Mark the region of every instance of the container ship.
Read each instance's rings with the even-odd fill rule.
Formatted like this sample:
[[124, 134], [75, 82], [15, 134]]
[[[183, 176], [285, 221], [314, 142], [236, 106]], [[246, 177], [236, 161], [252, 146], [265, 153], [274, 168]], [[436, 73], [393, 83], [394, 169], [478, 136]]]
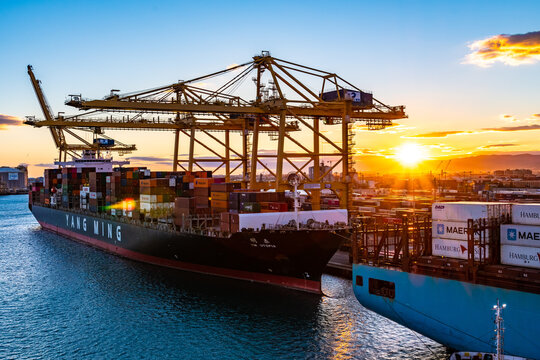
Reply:
[[540, 204], [516, 204], [468, 202], [433, 203], [431, 217], [408, 216], [403, 218], [403, 225], [364, 223], [358, 226], [353, 237], [353, 281], [354, 293], [362, 305], [388, 318], [455, 350], [477, 351], [484, 353], [494, 353], [496, 349], [493, 307], [498, 301], [507, 305], [504, 314], [504, 354], [540, 360], [540, 228]]
[[129, 259], [172, 268], [275, 285], [320, 294], [322, 273], [327, 263], [349, 233], [347, 210], [339, 209], [312, 211], [299, 211], [293, 198], [282, 192], [251, 191], [240, 188], [239, 183], [227, 182], [207, 171], [189, 172], [157, 172], [145, 168], [127, 167], [128, 162], [119, 162], [99, 156], [95, 151], [86, 150], [81, 158], [63, 162], [56, 162], [59, 168], [45, 170], [43, 183], [34, 184], [29, 193], [29, 208], [43, 229]]

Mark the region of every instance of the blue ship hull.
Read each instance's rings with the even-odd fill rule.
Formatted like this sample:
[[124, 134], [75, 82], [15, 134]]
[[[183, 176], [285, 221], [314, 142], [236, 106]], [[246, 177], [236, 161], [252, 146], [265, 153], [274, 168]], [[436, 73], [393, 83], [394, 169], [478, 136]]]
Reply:
[[[353, 263], [353, 283], [355, 295], [362, 305], [388, 318], [453, 349], [487, 352], [495, 352], [494, 314], [492, 308], [498, 299], [507, 306], [503, 313], [505, 331], [504, 336], [504, 353], [534, 359], [540, 359], [540, 295], [518, 291], [423, 275], [409, 273], [398, 270]], [[370, 291], [370, 279], [384, 280], [395, 284], [395, 292], [390, 292], [389, 297], [373, 294], [378, 291]]]

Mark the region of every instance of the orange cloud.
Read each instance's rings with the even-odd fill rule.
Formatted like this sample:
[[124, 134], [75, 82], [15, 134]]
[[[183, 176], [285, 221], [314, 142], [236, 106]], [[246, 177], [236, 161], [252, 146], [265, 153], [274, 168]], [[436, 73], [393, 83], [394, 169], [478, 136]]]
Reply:
[[507, 127], [489, 128], [485, 128], [482, 130], [491, 131], [502, 131], [500, 132], [507, 131], [513, 131], [534, 130], [540, 130], [540, 125], [538, 124], [532, 124], [534, 125], [529, 125], [511, 126]]
[[3, 114], [0, 114], [0, 130], [7, 130], [7, 126], [17, 126], [22, 125], [22, 120], [17, 117]]
[[469, 45], [472, 52], [467, 56], [465, 62], [483, 67], [489, 67], [498, 61], [504, 64], [513, 66], [533, 63], [540, 60], [540, 31], [536, 31], [523, 34], [508, 35], [504, 34], [494, 36], [481, 40], [476, 41]]
[[446, 137], [450, 135], [469, 134], [474, 133], [474, 131], [441, 131], [437, 132], [433, 132], [418, 134], [409, 136], [407, 137], [424, 138], [437, 138]]

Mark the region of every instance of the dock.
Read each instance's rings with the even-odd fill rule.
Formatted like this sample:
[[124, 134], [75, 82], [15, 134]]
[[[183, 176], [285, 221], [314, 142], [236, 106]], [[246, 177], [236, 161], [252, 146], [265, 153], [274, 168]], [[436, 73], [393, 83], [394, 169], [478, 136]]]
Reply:
[[352, 265], [350, 259], [349, 252], [342, 250], [338, 250], [330, 260], [327, 265], [324, 271], [325, 273], [345, 278], [352, 278]]

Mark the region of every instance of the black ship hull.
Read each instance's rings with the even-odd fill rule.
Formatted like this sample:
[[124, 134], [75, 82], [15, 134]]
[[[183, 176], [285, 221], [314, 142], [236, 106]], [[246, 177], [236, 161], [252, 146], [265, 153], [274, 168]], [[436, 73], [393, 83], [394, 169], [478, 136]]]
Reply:
[[154, 228], [149, 225], [125, 222], [102, 217], [33, 205], [30, 210], [44, 229], [123, 257], [156, 265], [214, 275], [271, 284], [314, 293], [321, 293], [321, 275], [327, 263], [339, 247], [347, 230], [334, 231], [326, 230], [264, 230], [256, 232], [245, 231], [236, 233], [229, 237], [212, 236]]

